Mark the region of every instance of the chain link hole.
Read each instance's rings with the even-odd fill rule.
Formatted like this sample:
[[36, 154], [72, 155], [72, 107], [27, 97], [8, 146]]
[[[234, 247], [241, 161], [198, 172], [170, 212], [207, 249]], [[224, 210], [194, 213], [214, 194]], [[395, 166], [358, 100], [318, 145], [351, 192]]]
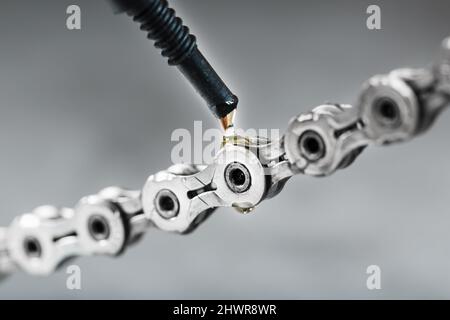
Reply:
[[317, 161], [325, 156], [325, 146], [324, 142], [322, 138], [319, 134], [314, 131], [307, 131], [302, 134], [299, 140], [299, 144], [301, 153], [305, 157], [310, 161]]
[[42, 253], [42, 249], [39, 241], [34, 237], [29, 237], [24, 240], [23, 247], [24, 245], [25, 254], [30, 258], [37, 258], [41, 257]]
[[97, 215], [93, 215], [95, 216], [90, 217], [88, 223], [89, 232], [93, 239], [98, 240], [96, 241], [104, 240], [108, 239], [110, 234], [110, 230], [108, 222], [103, 216]]
[[374, 102], [374, 115], [376, 119], [381, 125], [389, 127], [397, 127], [400, 123], [400, 111], [397, 104], [393, 100], [389, 98], [381, 98]]
[[226, 168], [224, 173], [227, 186], [234, 192], [238, 193], [242, 193], [246, 191], [250, 188], [251, 184], [251, 178], [249, 170], [242, 164], [238, 162], [233, 162], [228, 164]]

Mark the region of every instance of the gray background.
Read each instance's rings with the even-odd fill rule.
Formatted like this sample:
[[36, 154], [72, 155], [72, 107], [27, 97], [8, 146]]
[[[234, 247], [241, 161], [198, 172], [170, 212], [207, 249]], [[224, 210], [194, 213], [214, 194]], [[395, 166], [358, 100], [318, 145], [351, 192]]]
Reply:
[[[19, 273], [0, 284], [0, 298], [450, 298], [450, 225], [449, 114], [447, 111], [429, 133], [407, 144], [367, 150], [352, 167], [325, 179], [296, 176], [279, 196], [263, 203], [251, 215], [242, 216], [230, 209], [221, 209], [190, 237], [152, 231], [136, 246], [117, 259], [99, 257], [76, 260], [82, 269], [82, 291], [65, 290], [65, 270], [46, 278], [37, 278]], [[71, 206], [82, 196], [114, 184], [140, 189], [150, 173], [166, 168], [170, 164], [171, 132], [177, 128], [193, 129], [193, 120], [203, 120], [205, 128], [218, 126], [201, 100], [175, 69], [171, 69], [126, 15], [114, 16], [105, 1], [41, 1], [2, 1], [0, 13], [0, 109], [0, 179], [1, 183], [0, 224], [7, 225], [14, 216], [46, 203]], [[361, 83], [370, 76], [403, 66], [426, 66], [435, 58], [440, 41], [450, 33], [449, 1], [312, 1], [240, 1], [183, 0], [171, 2], [198, 38], [200, 47], [241, 101], [237, 122], [243, 128], [279, 128], [284, 131], [290, 118], [328, 100], [351, 103], [356, 99]], [[73, 2], [82, 7], [82, 31], [69, 31], [65, 29], [66, 7]], [[382, 7], [382, 31], [370, 31], [365, 28], [366, 7], [374, 2]], [[366, 287], [366, 266], [378, 264], [382, 270], [382, 291], [369, 291]]]

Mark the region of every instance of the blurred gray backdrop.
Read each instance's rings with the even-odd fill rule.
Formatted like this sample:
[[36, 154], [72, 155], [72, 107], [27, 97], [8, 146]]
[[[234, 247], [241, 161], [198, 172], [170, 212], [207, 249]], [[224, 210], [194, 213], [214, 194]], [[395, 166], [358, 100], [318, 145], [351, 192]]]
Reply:
[[[353, 166], [328, 178], [294, 177], [277, 198], [262, 203], [251, 215], [243, 216], [230, 209], [221, 209], [192, 235], [180, 236], [153, 230], [139, 243], [118, 259], [99, 257], [75, 260], [82, 267], [82, 291], [68, 291], [65, 286], [66, 276], [64, 269], [47, 278], [37, 278], [18, 273], [0, 284], [0, 298], [194, 298], [450, 298], [450, 126], [450, 115], [448, 111], [426, 135], [406, 144], [367, 150]], [[0, 20], [0, 179], [1, 183], [0, 224], [7, 225], [16, 216], [42, 204], [74, 205], [81, 196], [94, 193], [103, 187], [116, 184], [139, 189], [150, 173], [166, 168], [170, 164], [171, 132], [177, 128], [193, 129], [193, 120], [203, 120], [205, 128], [218, 126], [203, 103], [175, 68], [169, 68], [138, 27], [125, 15], [115, 16], [106, 1], [25, 0], [21, 1], [1, 1]], [[435, 58], [440, 41], [450, 33], [450, 3], [446, 0], [360, 1], [179, 0], [171, 2], [199, 40], [199, 46], [241, 101], [237, 122], [243, 128], [279, 128], [284, 131], [290, 118], [326, 101], [354, 103], [363, 81], [372, 75], [403, 66], [426, 66]], [[65, 26], [67, 5], [79, 4], [82, 10], [82, 31], [68, 31]], [[366, 7], [376, 3], [382, 7], [382, 31], [366, 30]], [[366, 287], [366, 267], [372, 264], [380, 265], [382, 272], [382, 290], [369, 291]]]

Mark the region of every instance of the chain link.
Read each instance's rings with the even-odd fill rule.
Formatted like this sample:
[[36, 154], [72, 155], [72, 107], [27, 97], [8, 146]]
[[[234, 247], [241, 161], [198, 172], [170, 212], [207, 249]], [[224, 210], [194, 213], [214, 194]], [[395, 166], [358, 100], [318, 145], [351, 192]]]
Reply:
[[69, 258], [85, 255], [102, 255], [117, 256], [134, 243], [151, 227], [183, 234], [190, 233], [219, 207], [232, 207], [243, 213], [248, 213], [263, 200], [273, 197], [282, 190], [287, 180], [296, 174], [327, 176], [350, 165], [368, 145], [384, 145], [408, 140], [429, 129], [437, 117], [450, 102], [450, 39], [443, 42], [443, 59], [429, 69], [397, 69], [388, 74], [374, 76], [365, 83], [355, 106], [343, 104], [324, 104], [291, 120], [284, 136], [275, 142], [261, 137], [226, 137], [222, 148], [211, 165], [205, 166], [179, 164], [150, 176], [140, 192], [111, 187], [80, 200], [74, 209], [43, 206], [16, 218], [8, 228], [0, 228], [0, 278], [18, 268], [31, 274], [42, 275], [50, 274]]
[[7, 238], [6, 234], [7, 228], [0, 227], [0, 280], [7, 276], [10, 273], [14, 270], [14, 266], [10, 257], [9, 256], [7, 249]]
[[126, 190], [114, 186], [103, 190], [96, 195], [88, 196], [81, 199], [74, 209], [64, 208], [59, 208], [52, 206], [42, 206], [35, 209], [30, 213], [23, 214], [15, 219], [4, 234], [6, 244], [5, 248], [10, 259], [21, 269], [31, 274], [46, 275], [56, 270], [64, 261], [76, 256], [101, 254], [115, 256], [121, 253], [127, 245], [135, 241], [145, 230], [148, 223], [143, 214], [139, 192]]

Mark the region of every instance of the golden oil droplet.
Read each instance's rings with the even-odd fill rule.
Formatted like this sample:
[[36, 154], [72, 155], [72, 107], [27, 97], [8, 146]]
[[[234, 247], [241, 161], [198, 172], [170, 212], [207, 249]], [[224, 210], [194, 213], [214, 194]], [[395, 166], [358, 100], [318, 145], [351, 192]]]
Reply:
[[250, 207], [242, 208], [244, 207], [234, 206], [235, 210], [242, 214], [248, 214], [252, 212], [253, 211], [255, 207], [254, 206]]
[[250, 140], [248, 137], [240, 136], [236, 134], [235, 133], [234, 128], [232, 131], [230, 130], [225, 133], [222, 140], [222, 147], [227, 144], [237, 145], [244, 146], [249, 146], [250, 144]]

